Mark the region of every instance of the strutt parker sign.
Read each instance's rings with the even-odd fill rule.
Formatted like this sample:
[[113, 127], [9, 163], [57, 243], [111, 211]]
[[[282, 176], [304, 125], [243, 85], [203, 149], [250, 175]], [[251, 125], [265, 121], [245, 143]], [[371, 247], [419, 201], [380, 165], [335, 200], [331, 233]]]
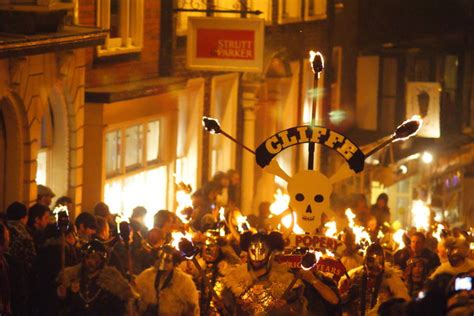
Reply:
[[258, 19], [222, 18], [200, 17], [190, 17], [188, 21], [187, 67], [190, 69], [200, 70], [231, 71], [262, 72], [263, 62], [264, 20]]

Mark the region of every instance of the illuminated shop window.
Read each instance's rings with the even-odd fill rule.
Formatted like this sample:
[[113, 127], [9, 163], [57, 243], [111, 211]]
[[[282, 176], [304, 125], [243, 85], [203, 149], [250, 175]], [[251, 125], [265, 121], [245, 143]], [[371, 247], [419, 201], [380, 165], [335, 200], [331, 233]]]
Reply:
[[127, 170], [131, 170], [141, 167], [143, 158], [142, 156], [143, 152], [143, 125], [136, 125], [126, 129], [125, 132], [126, 151], [125, 154], [125, 166]]
[[160, 123], [158, 120], [147, 123], [147, 161], [148, 163], [157, 161], [159, 157], [160, 137]]
[[152, 225], [154, 212], [166, 208], [168, 187], [168, 165], [163, 163], [160, 159], [160, 120], [155, 120], [111, 130], [105, 134], [105, 158], [106, 178], [104, 188], [104, 200], [114, 213], [121, 213], [128, 218], [136, 206], [144, 206], [148, 211], [146, 220], [148, 224]]
[[103, 56], [137, 52], [141, 50], [143, 43], [143, 0], [100, 0], [98, 7], [98, 26], [110, 30], [109, 34], [104, 45], [100, 46], [98, 50], [98, 55]]
[[115, 130], [110, 132], [106, 133], [105, 141], [106, 159], [106, 173], [108, 176], [120, 173], [121, 165], [121, 130]]

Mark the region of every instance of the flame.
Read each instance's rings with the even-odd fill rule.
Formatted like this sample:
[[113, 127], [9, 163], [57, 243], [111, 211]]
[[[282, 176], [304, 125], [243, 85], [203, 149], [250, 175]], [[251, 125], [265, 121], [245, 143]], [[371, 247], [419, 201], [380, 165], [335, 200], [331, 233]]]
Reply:
[[271, 214], [276, 215], [278, 215], [285, 211], [288, 207], [290, 200], [290, 198], [288, 194], [284, 194], [281, 190], [282, 189], [277, 189], [276, 193], [274, 195], [275, 200], [270, 206], [270, 210]]
[[177, 203], [176, 214], [184, 224], [190, 223], [189, 222], [189, 220], [186, 214], [184, 214], [181, 212], [187, 208], [192, 207], [192, 204], [191, 193], [187, 192], [184, 190], [178, 190], [176, 193], [176, 199]]
[[69, 215], [67, 206], [65, 205], [58, 205], [58, 206], [54, 208], [53, 213], [54, 217], [55, 215], [56, 222], [58, 222], [58, 217], [60, 212], [66, 212], [67, 215]]
[[337, 226], [335, 221], [330, 221], [326, 223], [325, 223], [324, 227], [326, 228], [325, 234], [327, 237], [336, 238], [338, 233]]
[[444, 229], [445, 229], [444, 225], [443, 225], [439, 223], [437, 223], [436, 231], [433, 231], [432, 236], [438, 240], [439, 243], [441, 240], [441, 234]]
[[403, 235], [405, 234], [405, 230], [401, 229], [398, 229], [394, 234], [393, 232], [393, 237], [392, 237], [395, 242], [396, 243], [398, 244], [398, 248], [395, 250], [397, 251], [403, 248], [404, 248]]
[[422, 229], [426, 231], [429, 229], [430, 225], [430, 210], [423, 201], [419, 200], [418, 200], [413, 201], [411, 212], [412, 214], [412, 223], [416, 228], [418, 230]]
[[112, 215], [115, 215], [115, 221], [117, 229], [117, 233], [121, 234], [120, 233], [120, 223], [123, 221], [127, 221], [124, 219], [124, 215], [123, 212], [120, 212]]
[[177, 250], [179, 250], [179, 243], [183, 238], [189, 240], [191, 243], [192, 241], [192, 237], [193, 237], [190, 233], [186, 232], [182, 233], [183, 232], [172, 232], [171, 235], [172, 235], [171, 246]]
[[219, 221], [221, 222], [225, 222], [225, 211], [224, 207], [220, 207], [219, 212], [218, 210], [219, 216]]
[[383, 230], [379, 230], [377, 234], [377, 239], [381, 240], [383, 239], [385, 235], [382, 231]]
[[[290, 198], [288, 194], [284, 194], [279, 188], [274, 195], [275, 200], [270, 206], [270, 212], [273, 216], [277, 216], [286, 211], [289, 207]], [[288, 214], [281, 219], [281, 224], [286, 228], [290, 227], [292, 220], [292, 215]], [[305, 234], [303, 229], [297, 225], [296, 220], [296, 214], [293, 210], [293, 217], [295, 221], [293, 228], [293, 233], [298, 234]], [[278, 225], [277, 229], [280, 229], [282, 226]]]
[[406, 137], [397, 139], [396, 141], [403, 141], [408, 139], [413, 136], [417, 134], [423, 125], [423, 119], [418, 115], [413, 115], [410, 119], [406, 120], [401, 124], [397, 127], [397, 129], [406, 123], [412, 121], [416, 120], [418, 123], [419, 124], [417, 129], [414, 132], [407, 136]]
[[234, 214], [236, 214], [234, 218], [234, 223], [237, 227], [239, 233], [244, 233], [244, 232], [249, 230], [251, 226], [250, 225], [247, 220], [247, 217], [242, 215], [240, 212], [234, 212]]
[[345, 212], [346, 217], [348, 218], [349, 226], [353, 232], [355, 236], [355, 243], [363, 248], [364, 250], [370, 245], [371, 241], [370, 234], [366, 231], [365, 227], [361, 226], [355, 224], [354, 220], [356, 216], [349, 207]]

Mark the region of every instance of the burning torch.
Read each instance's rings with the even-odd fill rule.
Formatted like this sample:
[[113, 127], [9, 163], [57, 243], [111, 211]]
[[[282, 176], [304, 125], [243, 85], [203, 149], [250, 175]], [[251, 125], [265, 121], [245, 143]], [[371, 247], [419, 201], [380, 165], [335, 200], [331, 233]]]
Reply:
[[[324, 59], [321, 53], [319, 52], [310, 51], [310, 62], [311, 66], [314, 76], [313, 80], [312, 99], [312, 107], [311, 114], [312, 124], [315, 124], [317, 116], [318, 94], [317, 96], [318, 89], [319, 79], [322, 72], [324, 68]], [[313, 142], [309, 142], [308, 147], [308, 170], [314, 170], [314, 159], [315, 145]]]
[[[318, 256], [317, 252], [307, 251], [302, 257], [299, 267], [301, 270], [306, 271], [312, 270], [316, 265], [318, 261]], [[291, 292], [291, 291], [296, 283], [301, 277], [299, 273], [295, 273], [293, 278], [292, 280], [286, 289], [281, 298], [283, 299], [287, 299]]]
[[57, 228], [60, 233], [61, 237], [61, 256], [60, 260], [61, 268], [61, 274], [59, 275], [63, 275], [65, 267], [65, 254], [66, 240], [65, 236], [70, 224], [70, 220], [69, 218], [67, 206], [61, 205], [60, 205], [54, 209], [53, 213], [56, 217], [56, 222]]

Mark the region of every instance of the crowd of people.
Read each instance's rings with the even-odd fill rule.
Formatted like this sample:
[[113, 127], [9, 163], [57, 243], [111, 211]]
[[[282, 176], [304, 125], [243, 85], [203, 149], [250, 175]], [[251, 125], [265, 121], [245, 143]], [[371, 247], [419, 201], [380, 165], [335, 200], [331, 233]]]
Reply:
[[[67, 197], [57, 198], [55, 207], [51, 208], [54, 193], [47, 187], [39, 185], [37, 203], [28, 208], [22, 203], [14, 202], [5, 210], [0, 221], [0, 315], [333, 315], [474, 315], [474, 291], [472, 287], [474, 268], [470, 246], [472, 235], [460, 229], [444, 229], [438, 239], [433, 237], [433, 232], [409, 231], [404, 235], [404, 245], [393, 245], [387, 194], [380, 195], [375, 205], [369, 207], [363, 195], [351, 200], [358, 224], [366, 228], [370, 235], [370, 243], [363, 246], [357, 244], [353, 232], [345, 228], [339, 236], [346, 248], [337, 260], [345, 266], [343, 277], [318, 270], [317, 259], [312, 260], [308, 249], [288, 249], [282, 234], [269, 226], [270, 202], [260, 204], [257, 216], [248, 216], [248, 228], [238, 233], [222, 220], [221, 209], [234, 210], [239, 208], [240, 179], [237, 172], [231, 170], [226, 173], [217, 173], [207, 185], [191, 194], [192, 206], [177, 213], [162, 209], [154, 214], [154, 226], [150, 229], [145, 225], [146, 209], [138, 205], [129, 219], [119, 221], [104, 202], [98, 203], [92, 211], [79, 213], [74, 222], [64, 224], [51, 210], [61, 205], [72, 211], [73, 201]], [[291, 256], [301, 254], [301, 264], [296, 268], [274, 259], [284, 254]], [[331, 203], [335, 213], [340, 214], [347, 205], [335, 197]]]

